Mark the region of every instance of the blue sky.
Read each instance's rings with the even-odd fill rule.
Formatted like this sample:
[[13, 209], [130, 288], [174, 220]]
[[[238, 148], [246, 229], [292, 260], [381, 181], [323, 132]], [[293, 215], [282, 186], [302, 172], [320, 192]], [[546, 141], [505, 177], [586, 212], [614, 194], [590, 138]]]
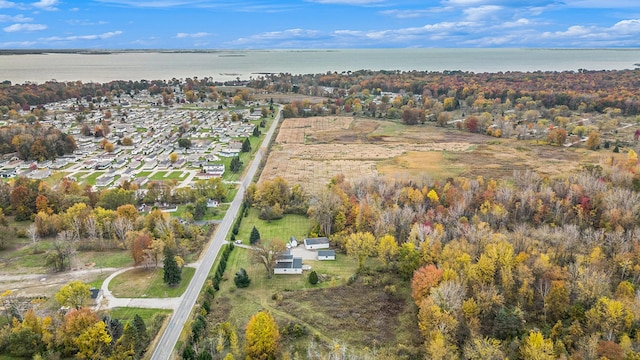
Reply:
[[542, 47], [569, 48], [640, 47], [640, 0], [532, 0], [528, 1], [488, 0], [393, 1], [389, 0], [308, 0], [290, 1], [250, 0], [88, 0], [81, 1], [59, 0], [21, 1], [0, 0], [0, 49], [86, 48], [91, 49], [268, 49], [409, 48]]

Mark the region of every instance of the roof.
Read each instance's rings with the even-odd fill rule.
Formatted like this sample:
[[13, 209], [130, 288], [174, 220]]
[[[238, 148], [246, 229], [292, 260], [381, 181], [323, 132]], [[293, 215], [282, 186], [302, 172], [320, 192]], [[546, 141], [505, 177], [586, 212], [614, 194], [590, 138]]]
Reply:
[[279, 262], [275, 264], [274, 269], [302, 269], [302, 258], [293, 258], [293, 262]]
[[335, 250], [318, 250], [318, 256], [335, 256]]
[[328, 244], [329, 242], [328, 238], [324, 237], [320, 237], [318, 238], [305, 238], [304, 243], [307, 245]]

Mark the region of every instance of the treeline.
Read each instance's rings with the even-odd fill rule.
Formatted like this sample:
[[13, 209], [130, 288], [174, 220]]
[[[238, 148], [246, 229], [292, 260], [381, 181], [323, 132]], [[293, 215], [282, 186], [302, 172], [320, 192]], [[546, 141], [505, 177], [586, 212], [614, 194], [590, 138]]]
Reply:
[[[252, 97], [247, 89], [239, 89], [231, 93], [224, 91], [218, 92], [215, 87], [220, 82], [216, 82], [211, 78], [205, 77], [200, 79], [196, 78], [161, 80], [151, 80], [129, 81], [120, 80], [103, 83], [64, 82], [48, 81], [42, 84], [27, 83], [14, 85], [7, 81], [0, 83], [0, 111], [6, 114], [10, 110], [23, 110], [27, 111], [35, 107], [41, 107], [46, 104], [71, 99], [84, 99], [89, 102], [114, 101], [124, 96], [133, 97], [142, 90], [147, 90], [152, 95], [162, 95], [163, 103], [167, 105], [177, 102], [190, 102], [203, 101], [207, 99], [216, 101], [220, 98], [232, 97], [231, 101], [237, 105], [242, 105]], [[184, 98], [175, 98], [175, 88], [179, 88], [184, 93]]]
[[23, 160], [36, 160], [40, 161], [49, 160], [53, 160], [66, 154], [71, 154], [78, 148], [74, 137], [62, 132], [58, 129], [50, 126], [43, 126], [38, 123], [34, 125], [13, 125], [0, 128], [0, 154], [7, 154], [16, 152], [19, 158]]
[[360, 272], [368, 272], [369, 257], [378, 257], [383, 269], [410, 280], [418, 327], [424, 340], [426, 358], [453, 359], [536, 359], [637, 358], [640, 352], [640, 309], [636, 292], [640, 284], [640, 226], [640, 196], [634, 187], [636, 183], [637, 157], [631, 152], [626, 159], [600, 166], [589, 166], [580, 172], [561, 179], [549, 179], [530, 172], [516, 172], [510, 180], [452, 178], [444, 181], [372, 178], [353, 183], [337, 176], [327, 190], [312, 198], [309, 213], [315, 225], [315, 233], [329, 236], [333, 243], [358, 261]]
[[[54, 188], [49, 187], [45, 182], [18, 177], [12, 184], [0, 183], [0, 249], [7, 246], [13, 236], [29, 238], [33, 252], [40, 252], [38, 244], [42, 238], [53, 239], [46, 256], [46, 265], [55, 271], [63, 271], [67, 269], [76, 250], [88, 250], [101, 251], [113, 249], [126, 249], [131, 251], [134, 264], [157, 265], [167, 247], [173, 248], [180, 257], [200, 250], [205, 240], [201, 227], [194, 224], [194, 219], [201, 219], [207, 211], [207, 199], [225, 200], [226, 188], [220, 178], [198, 182], [194, 188], [173, 189], [170, 184], [164, 185], [154, 182], [144, 191], [138, 191], [125, 186], [96, 192], [89, 186], [81, 187], [75, 182], [65, 178]], [[156, 208], [154, 204], [167, 200], [188, 205], [181, 219], [172, 217]], [[33, 224], [26, 230], [18, 231], [10, 228], [6, 219], [6, 215], [13, 215], [16, 220], [32, 220]], [[145, 209], [150, 211], [142, 217], [137, 207], [145, 200], [151, 200]]]
[[249, 82], [248, 86], [273, 92], [295, 92], [307, 95], [322, 96], [345, 100], [354, 95], [378, 95], [383, 92], [400, 93], [408, 93], [421, 96], [423, 100], [436, 99], [442, 104], [446, 98], [451, 98], [455, 107], [462, 103], [472, 103], [478, 99], [483, 99], [490, 103], [510, 103], [515, 106], [518, 98], [528, 98], [548, 109], [558, 106], [566, 106], [572, 111], [580, 110], [598, 112], [604, 112], [609, 108], [617, 108], [625, 115], [635, 115], [640, 114], [639, 86], [640, 82], [640, 70], [603, 71], [527, 72], [476, 73], [457, 71], [434, 72], [416, 71], [377, 71], [361, 70], [356, 72], [295, 75], [287, 74], [269, 75], [268, 79], [258, 78]]

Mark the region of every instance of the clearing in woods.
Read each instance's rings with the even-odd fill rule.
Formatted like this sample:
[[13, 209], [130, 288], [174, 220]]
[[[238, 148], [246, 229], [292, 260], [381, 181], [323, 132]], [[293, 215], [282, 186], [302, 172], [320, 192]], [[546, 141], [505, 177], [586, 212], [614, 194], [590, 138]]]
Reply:
[[324, 187], [332, 177], [341, 174], [351, 180], [379, 174], [396, 177], [413, 176], [428, 176], [436, 180], [461, 175], [472, 177], [479, 176], [498, 178], [512, 175], [515, 170], [532, 170], [551, 176], [566, 174], [586, 163], [599, 163], [597, 153], [582, 149], [559, 147], [528, 141], [518, 141], [514, 139], [499, 139], [485, 135], [427, 125], [406, 126], [400, 123], [385, 120], [361, 119], [348, 116], [293, 118], [284, 120], [261, 176], [265, 180], [281, 175], [291, 184], [301, 184], [308, 192], [313, 193]]

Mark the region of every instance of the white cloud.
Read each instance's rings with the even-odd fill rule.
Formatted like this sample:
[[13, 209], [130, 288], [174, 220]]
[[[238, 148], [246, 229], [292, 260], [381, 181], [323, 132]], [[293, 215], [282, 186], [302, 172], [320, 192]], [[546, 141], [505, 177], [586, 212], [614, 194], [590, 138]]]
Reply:
[[40, 0], [31, 4], [32, 6], [43, 10], [52, 11], [59, 10], [55, 7], [58, 5], [59, 1], [57, 0]]
[[73, 19], [67, 21], [67, 24], [77, 26], [86, 26], [101, 25], [105, 25], [109, 23], [106, 21], [93, 21], [87, 20]]
[[178, 33], [176, 36], [176, 38], [200, 38], [209, 36], [213, 35], [213, 34], [205, 32], [199, 32], [197, 33]]
[[640, 19], [631, 19], [629, 20], [623, 20], [613, 25], [611, 29], [617, 32], [626, 33], [636, 33], [634, 34], [640, 36]]
[[44, 41], [66, 41], [89, 40], [101, 40], [110, 38], [119, 35], [123, 33], [122, 31], [114, 31], [112, 32], [107, 32], [102, 34], [84, 35], [79, 35], [63, 37], [51, 37], [39, 39], [39, 40]]
[[0, 22], [17, 22], [15, 23], [22, 22], [30, 22], [34, 20], [33, 18], [23, 17], [25, 16], [21, 15], [12, 16], [0, 14]]
[[0, 0], [0, 9], [5, 8], [12, 8], [16, 7], [16, 5], [15, 3], [3, 0]]
[[491, 5], [484, 5], [477, 7], [471, 7], [463, 10], [463, 14], [465, 15], [466, 20], [471, 21], [480, 21], [487, 20], [487, 18], [503, 9], [501, 6]]
[[2, 28], [6, 32], [23, 32], [38, 31], [47, 29], [47, 26], [43, 24], [34, 24], [22, 23], [18, 23]]

